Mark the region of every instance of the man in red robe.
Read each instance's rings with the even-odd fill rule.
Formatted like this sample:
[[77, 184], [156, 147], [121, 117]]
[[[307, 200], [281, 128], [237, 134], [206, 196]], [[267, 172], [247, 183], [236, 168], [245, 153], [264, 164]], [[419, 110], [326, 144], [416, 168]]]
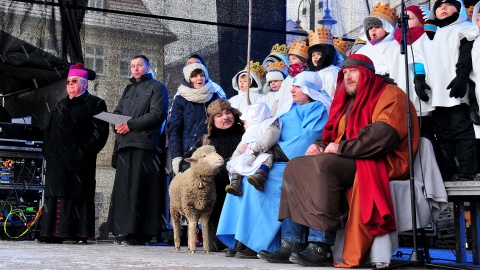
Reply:
[[409, 169], [407, 115], [407, 106], [410, 105], [412, 124], [413, 152], [418, 148], [419, 131], [414, 107], [402, 90], [384, 78], [376, 74], [372, 61], [364, 55], [354, 54], [345, 59], [338, 76], [336, 93], [332, 103], [328, 120], [319, 143], [310, 146], [305, 156], [290, 160], [285, 169], [282, 187], [279, 217], [282, 222], [282, 247], [275, 252], [261, 251], [259, 257], [270, 262], [291, 262], [308, 266], [321, 266], [331, 263], [332, 259], [331, 247], [335, 241], [336, 231], [346, 228], [345, 245], [343, 256], [344, 263], [335, 266], [344, 267], [352, 267], [359, 266], [375, 235], [381, 235], [396, 230], [393, 208], [389, 187], [389, 179], [408, 179]]

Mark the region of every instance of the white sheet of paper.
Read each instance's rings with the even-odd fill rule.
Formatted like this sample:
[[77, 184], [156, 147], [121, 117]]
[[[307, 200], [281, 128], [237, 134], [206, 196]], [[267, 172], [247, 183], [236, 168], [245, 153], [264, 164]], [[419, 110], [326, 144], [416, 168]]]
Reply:
[[111, 124], [117, 125], [126, 123], [132, 117], [128, 116], [122, 115], [105, 112], [101, 112], [100, 114], [94, 115], [94, 117], [107, 122]]

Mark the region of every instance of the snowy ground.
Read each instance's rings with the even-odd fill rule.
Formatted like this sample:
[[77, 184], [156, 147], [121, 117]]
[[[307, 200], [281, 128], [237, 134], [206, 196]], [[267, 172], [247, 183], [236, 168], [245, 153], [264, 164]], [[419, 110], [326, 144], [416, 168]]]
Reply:
[[[0, 269], [121, 269], [227, 269], [305, 269], [305, 267], [289, 264], [273, 264], [257, 259], [248, 259], [226, 258], [224, 252], [206, 254], [201, 250], [194, 254], [189, 254], [184, 246], [181, 251], [177, 251], [171, 246], [126, 246], [114, 245], [111, 241], [105, 242], [92, 242], [86, 245], [70, 243], [60, 244], [42, 244], [31, 241], [9, 241], [1, 240], [0, 245]], [[401, 269], [422, 269], [410, 267]], [[326, 267], [322, 269], [335, 269], [332, 267]]]

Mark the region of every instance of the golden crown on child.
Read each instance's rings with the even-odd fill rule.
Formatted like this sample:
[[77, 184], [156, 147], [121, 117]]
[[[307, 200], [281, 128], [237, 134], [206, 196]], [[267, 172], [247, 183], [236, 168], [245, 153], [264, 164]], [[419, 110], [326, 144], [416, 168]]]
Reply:
[[315, 32], [311, 30], [310, 31], [308, 36], [309, 46], [311, 46], [319, 44], [328, 44], [333, 45], [333, 36], [329, 28], [318, 28]]
[[348, 41], [344, 41], [343, 42], [342, 37], [337, 37], [339, 38], [335, 38], [333, 42], [334, 44], [335, 49], [341, 53], [343, 55], [345, 55], [349, 48], [350, 44], [350, 42]]
[[365, 46], [366, 42], [366, 41], [361, 39], [360, 37], [357, 37], [354, 43], [354, 45], [360, 44], [364, 44]]
[[286, 67], [286, 65], [284, 61], [277, 61], [279, 62], [274, 62], [269, 66], [268, 71], [274, 70], [278, 70], [284, 72], [284, 70]]
[[390, 3], [383, 4], [379, 1], [375, 6], [370, 15], [372, 17], [377, 17], [385, 20], [391, 24], [394, 25], [398, 22], [397, 21], [398, 17], [395, 8], [390, 8]]
[[297, 55], [303, 58], [307, 59], [308, 57], [308, 46], [307, 46], [305, 41], [303, 41], [295, 40], [293, 44], [291, 46], [288, 52], [288, 54], [292, 54]]
[[282, 44], [276, 43], [272, 48], [270, 54], [281, 54], [286, 56], [288, 51], [287, 46], [286, 44]]
[[[250, 61], [250, 72], [253, 73], [261, 80], [265, 79], [266, 75], [265, 68], [258, 62], [256, 62]], [[248, 65], [247, 65], [244, 70], [248, 70]]]

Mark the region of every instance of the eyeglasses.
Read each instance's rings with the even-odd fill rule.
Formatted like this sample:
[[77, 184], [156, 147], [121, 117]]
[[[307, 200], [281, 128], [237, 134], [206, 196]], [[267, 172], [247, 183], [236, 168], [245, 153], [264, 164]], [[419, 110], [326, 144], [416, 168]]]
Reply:
[[83, 80], [81, 79], [73, 79], [69, 80], [66, 80], [66, 85], [69, 85], [70, 83], [77, 84], [75, 83], [80, 82]]

